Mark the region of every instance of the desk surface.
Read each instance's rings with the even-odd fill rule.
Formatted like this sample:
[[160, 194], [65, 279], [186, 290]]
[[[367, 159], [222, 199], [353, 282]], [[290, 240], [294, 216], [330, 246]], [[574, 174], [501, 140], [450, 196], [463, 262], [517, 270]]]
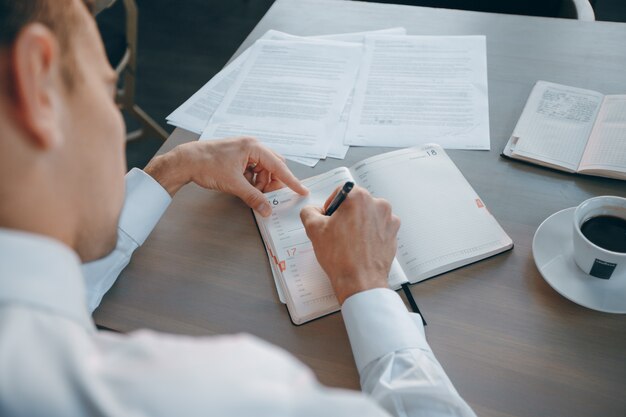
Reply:
[[[531, 242], [537, 226], [551, 214], [593, 196], [607, 194], [626, 196], [626, 182], [564, 174], [498, 157], [536, 80], [540, 79], [611, 93], [626, 93], [626, 24], [586, 22], [330, 0], [278, 0], [236, 53], [240, 53], [269, 28], [302, 35], [348, 32], [405, 26], [410, 34], [451, 35], [487, 34], [488, 69], [492, 151], [450, 151], [449, 154], [515, 242], [515, 250], [414, 286], [413, 291], [428, 320], [427, 336], [433, 350], [461, 394], [481, 416], [624, 416], [626, 412], [626, 316], [600, 313], [579, 306], [558, 295], [539, 275], [531, 256]], [[96, 323], [122, 332], [145, 327], [163, 331], [196, 335], [249, 332], [284, 348], [312, 367], [324, 384], [358, 389], [358, 378], [340, 313], [297, 327], [291, 324], [285, 307], [279, 303], [263, 246], [250, 211], [238, 199], [189, 186], [180, 191], [164, 217], [106, 297], [95, 315]], [[351, 148], [345, 161], [323, 160], [314, 170], [291, 162], [290, 166], [301, 179], [388, 149]], [[198, 137], [178, 128], [160, 151]]]

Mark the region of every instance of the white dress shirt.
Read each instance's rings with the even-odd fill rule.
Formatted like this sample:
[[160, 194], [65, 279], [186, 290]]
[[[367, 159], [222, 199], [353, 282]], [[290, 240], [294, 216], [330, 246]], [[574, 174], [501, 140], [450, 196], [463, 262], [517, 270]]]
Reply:
[[358, 293], [345, 301], [342, 310], [364, 393], [328, 388], [319, 384], [310, 370], [287, 352], [252, 336], [243, 334], [200, 338], [169, 335], [148, 331], [139, 331], [124, 335], [96, 330], [90, 314], [127, 264], [133, 251], [143, 243], [169, 204], [169, 195], [150, 177], [138, 169], [127, 174], [126, 202], [120, 221], [119, 240], [116, 250], [107, 257], [82, 268], [77, 255], [65, 245], [46, 237], [0, 228], [0, 416], [273, 416], [474, 416], [473, 412], [457, 393], [426, 342], [420, 317], [407, 311], [399, 296], [391, 290], [379, 289]]

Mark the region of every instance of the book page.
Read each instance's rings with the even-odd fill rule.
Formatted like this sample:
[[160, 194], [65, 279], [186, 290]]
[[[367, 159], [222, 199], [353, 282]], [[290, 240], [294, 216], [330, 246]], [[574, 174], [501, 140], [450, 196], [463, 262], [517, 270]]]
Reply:
[[[329, 41], [287, 41], [259, 40], [253, 46], [249, 57], [240, 71], [235, 82], [214, 114], [206, 129], [222, 123], [243, 125], [246, 129], [259, 129], [270, 132], [278, 129], [281, 133], [288, 131], [295, 134], [291, 140], [287, 135], [279, 141], [274, 140], [274, 135], [260, 135], [258, 139], [274, 150], [282, 154], [312, 158], [325, 158], [330, 145], [330, 134], [333, 127], [339, 123], [339, 117], [354, 83], [362, 50], [359, 44]], [[298, 133], [312, 136], [314, 140], [301, 141]], [[208, 139], [204, 133], [200, 139]]]
[[392, 205], [393, 211], [402, 221], [398, 237], [398, 250], [396, 256], [409, 281], [413, 283], [490, 256], [512, 247], [512, 242], [452, 161], [439, 145], [427, 145], [423, 147], [405, 149], [376, 156], [356, 164], [351, 170], [358, 183], [369, 190], [374, 196], [387, 199]]
[[490, 149], [486, 54], [485, 36], [376, 36], [366, 37], [365, 49], [355, 89], [344, 145], [398, 147], [413, 146], [435, 141], [448, 149]]
[[626, 178], [626, 95], [607, 95], [603, 101], [581, 162], [579, 171], [585, 173], [596, 173], [623, 179]]
[[[307, 196], [303, 197], [286, 188], [265, 195], [273, 208], [271, 216], [264, 218], [254, 213], [267, 249], [275, 279], [278, 283], [277, 288], [279, 294], [283, 292], [293, 322], [299, 324], [328, 313], [336, 311], [340, 308], [328, 277], [317, 261], [313, 248], [300, 219], [300, 211], [306, 204], [321, 207], [334, 190], [348, 181], [354, 181], [349, 170], [342, 167], [302, 181], [311, 193]], [[407, 281], [397, 261], [395, 260], [389, 275], [390, 285], [397, 288], [402, 283]]]
[[602, 93], [546, 82], [538, 81], [532, 91], [512, 135], [511, 146], [512, 157], [535, 162], [540, 161], [544, 165], [556, 168], [564, 168], [571, 173], [577, 171], [585, 148], [603, 98]]

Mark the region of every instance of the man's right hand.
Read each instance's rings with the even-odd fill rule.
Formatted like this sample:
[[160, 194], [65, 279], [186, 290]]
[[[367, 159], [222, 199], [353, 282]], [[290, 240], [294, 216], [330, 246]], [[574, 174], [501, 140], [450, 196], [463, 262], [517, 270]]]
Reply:
[[392, 213], [391, 205], [385, 200], [372, 197], [366, 189], [356, 186], [343, 203], [331, 217], [323, 214], [339, 188], [328, 199], [323, 208], [308, 206], [301, 211], [301, 218], [307, 234], [311, 241], [318, 261], [331, 280], [335, 293], [340, 304], [353, 294], [375, 288], [388, 288], [388, 275], [396, 252], [397, 244], [396, 238], [400, 225], [400, 219]]

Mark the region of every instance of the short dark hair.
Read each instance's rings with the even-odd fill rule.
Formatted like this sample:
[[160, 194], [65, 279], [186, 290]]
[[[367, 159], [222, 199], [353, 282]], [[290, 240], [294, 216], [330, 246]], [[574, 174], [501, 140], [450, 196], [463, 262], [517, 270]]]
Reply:
[[[59, 42], [64, 63], [62, 75], [67, 86], [71, 87], [74, 75], [74, 57], [69, 52], [71, 48], [71, 34], [76, 28], [78, 20], [74, 4], [75, 0], [0, 0], [0, 49], [10, 48], [24, 27], [33, 23], [41, 23], [50, 29], [56, 36]], [[93, 11], [93, 0], [85, 0], [81, 2], [89, 11]]]

